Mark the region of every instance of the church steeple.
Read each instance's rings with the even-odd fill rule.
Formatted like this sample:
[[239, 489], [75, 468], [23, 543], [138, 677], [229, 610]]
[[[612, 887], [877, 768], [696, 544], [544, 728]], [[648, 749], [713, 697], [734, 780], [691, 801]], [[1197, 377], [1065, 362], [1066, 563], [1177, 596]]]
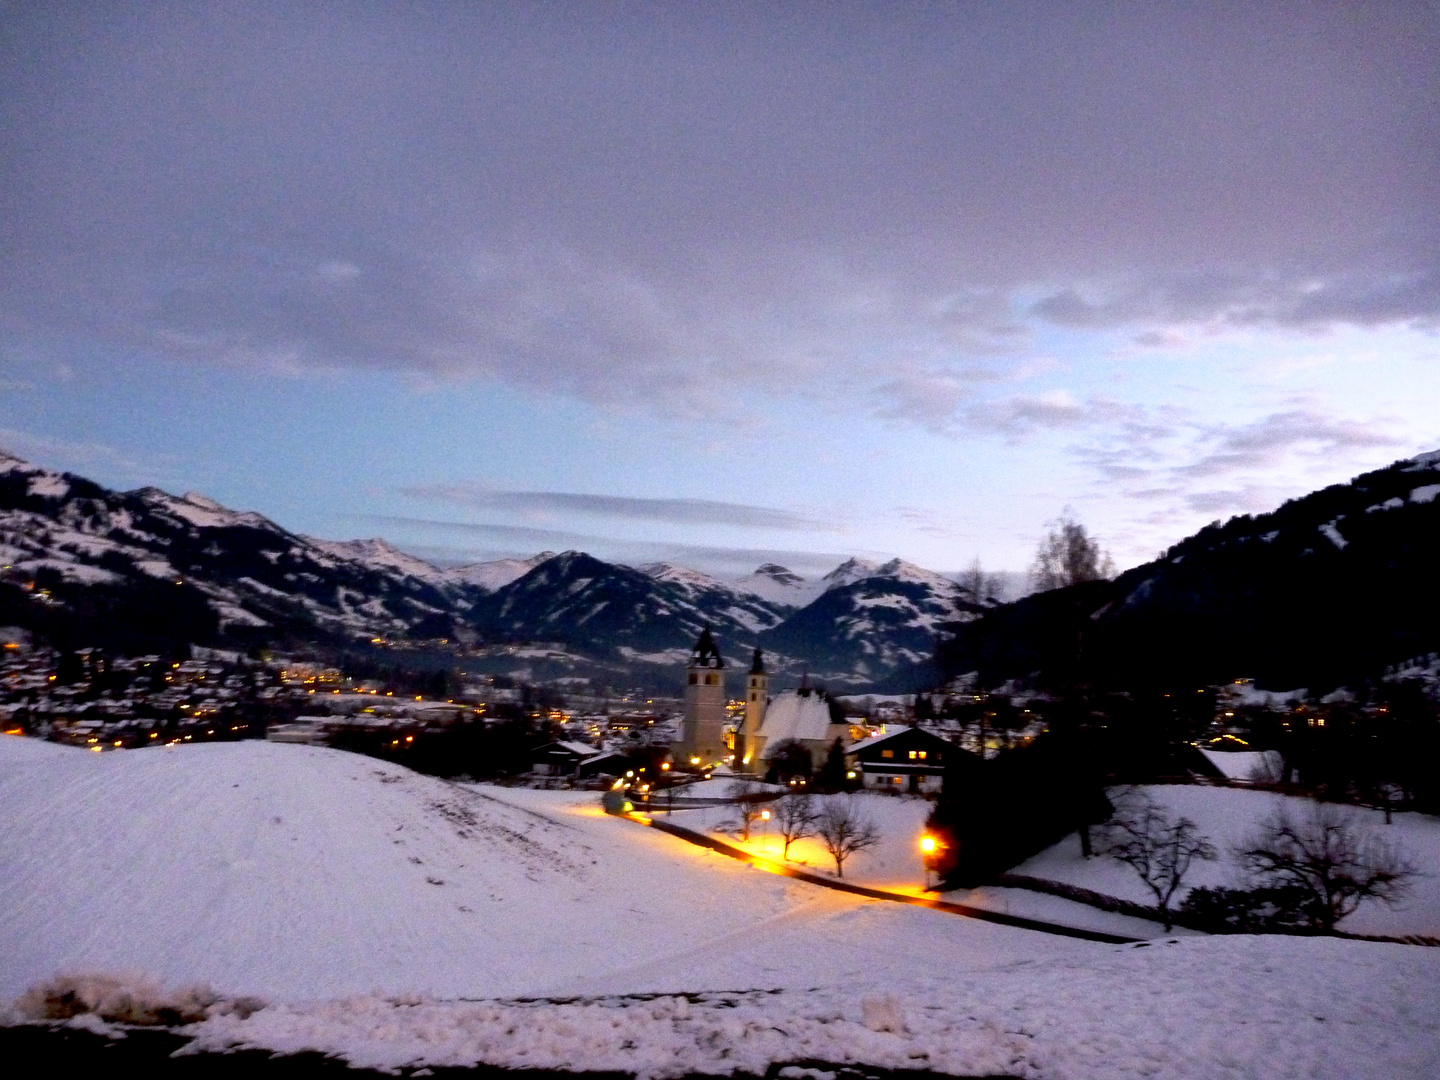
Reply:
[[694, 644], [688, 665], [683, 714], [680, 725], [678, 742], [672, 748], [678, 767], [699, 769], [721, 763], [726, 759], [725, 734], [726, 702], [724, 660], [710, 630], [707, 626]]
[[703, 629], [692, 650], [689, 667], [719, 669], [725, 667], [724, 662], [708, 626]]
[[758, 647], [754, 650], [752, 663], [747, 679], [745, 707], [745, 715], [735, 741], [735, 762], [737, 771], [751, 773], [760, 771], [761, 762], [759, 754], [764, 745], [759, 736], [768, 702], [768, 676], [765, 669], [762, 651]]

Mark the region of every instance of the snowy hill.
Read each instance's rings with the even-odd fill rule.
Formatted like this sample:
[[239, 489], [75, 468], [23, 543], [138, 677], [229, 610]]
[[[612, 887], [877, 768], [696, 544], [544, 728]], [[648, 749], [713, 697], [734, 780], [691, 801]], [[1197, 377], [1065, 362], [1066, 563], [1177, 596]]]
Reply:
[[312, 1050], [394, 1072], [471, 1065], [616, 1073], [665, 1080], [691, 1075], [780, 1075], [788, 1062], [839, 1062], [909, 1074], [1061, 1076], [1084, 1080], [1219, 1076], [1357, 1078], [1433, 1077], [1440, 1067], [1439, 949], [1323, 938], [1171, 936], [1133, 947], [1074, 940], [838, 892], [758, 871], [595, 809], [593, 794], [456, 786], [341, 751], [253, 742], [95, 753], [0, 735], [0, 817], [8, 823], [0, 863], [0, 996], [7, 1000], [60, 973], [144, 973], [171, 987], [208, 983], [223, 995], [261, 998], [244, 1011], [221, 1010], [184, 1031], [203, 1049]]
[[1272, 686], [1332, 687], [1381, 677], [1385, 668], [1440, 649], [1440, 560], [1440, 453], [1430, 453], [1290, 501], [1269, 514], [1239, 516], [1208, 527], [1175, 545], [1160, 558], [1126, 572], [1112, 582], [1094, 582], [1026, 597], [958, 629], [941, 662], [950, 673], [980, 669], [987, 681], [1060, 670], [1073, 663], [1079, 641], [1089, 676], [1132, 686], [1138, 679], [1211, 684], [1249, 676]]

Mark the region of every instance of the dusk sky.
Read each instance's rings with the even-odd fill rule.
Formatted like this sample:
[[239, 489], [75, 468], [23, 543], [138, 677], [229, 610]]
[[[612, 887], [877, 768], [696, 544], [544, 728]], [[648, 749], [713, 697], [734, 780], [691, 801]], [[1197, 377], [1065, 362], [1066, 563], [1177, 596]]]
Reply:
[[761, 3], [0, 3], [0, 447], [117, 486], [195, 490], [320, 537], [383, 536], [418, 555], [451, 562], [574, 547], [623, 562], [667, 559], [730, 575], [771, 559], [813, 575], [851, 554], [906, 558], [934, 569], [1025, 569], [1047, 522], [1069, 505], [1127, 567], [1215, 519], [1255, 510], [1440, 444], [1440, 13], [1437, 4]]

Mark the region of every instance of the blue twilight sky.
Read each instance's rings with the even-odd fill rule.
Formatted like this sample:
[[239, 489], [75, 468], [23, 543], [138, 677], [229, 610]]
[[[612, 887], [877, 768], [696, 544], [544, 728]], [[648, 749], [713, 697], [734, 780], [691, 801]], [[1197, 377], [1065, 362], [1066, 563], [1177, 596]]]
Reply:
[[1437, 4], [412, 3], [0, 4], [0, 447], [117, 486], [195, 490], [322, 537], [378, 536], [442, 562], [574, 547], [627, 562], [664, 558], [731, 575], [770, 559], [815, 574], [849, 554], [898, 555], [937, 569], [1024, 569], [1047, 522], [1069, 506], [1130, 566], [1213, 519], [1259, 509], [1440, 443], [1440, 24]]

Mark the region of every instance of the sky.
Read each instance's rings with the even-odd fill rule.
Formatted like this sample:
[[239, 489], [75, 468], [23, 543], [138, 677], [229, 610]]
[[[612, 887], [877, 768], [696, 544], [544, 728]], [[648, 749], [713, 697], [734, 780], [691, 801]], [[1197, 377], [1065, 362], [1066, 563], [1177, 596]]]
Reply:
[[1047, 525], [1069, 508], [1126, 568], [1214, 520], [1251, 512], [1440, 445], [1440, 4], [866, 3], [0, 3], [0, 447], [118, 488], [194, 490], [327, 539], [379, 536], [424, 557], [451, 563], [575, 547], [628, 563], [664, 559], [731, 576], [775, 560], [808, 575], [849, 556], [902, 557], [933, 569], [1025, 570]]

